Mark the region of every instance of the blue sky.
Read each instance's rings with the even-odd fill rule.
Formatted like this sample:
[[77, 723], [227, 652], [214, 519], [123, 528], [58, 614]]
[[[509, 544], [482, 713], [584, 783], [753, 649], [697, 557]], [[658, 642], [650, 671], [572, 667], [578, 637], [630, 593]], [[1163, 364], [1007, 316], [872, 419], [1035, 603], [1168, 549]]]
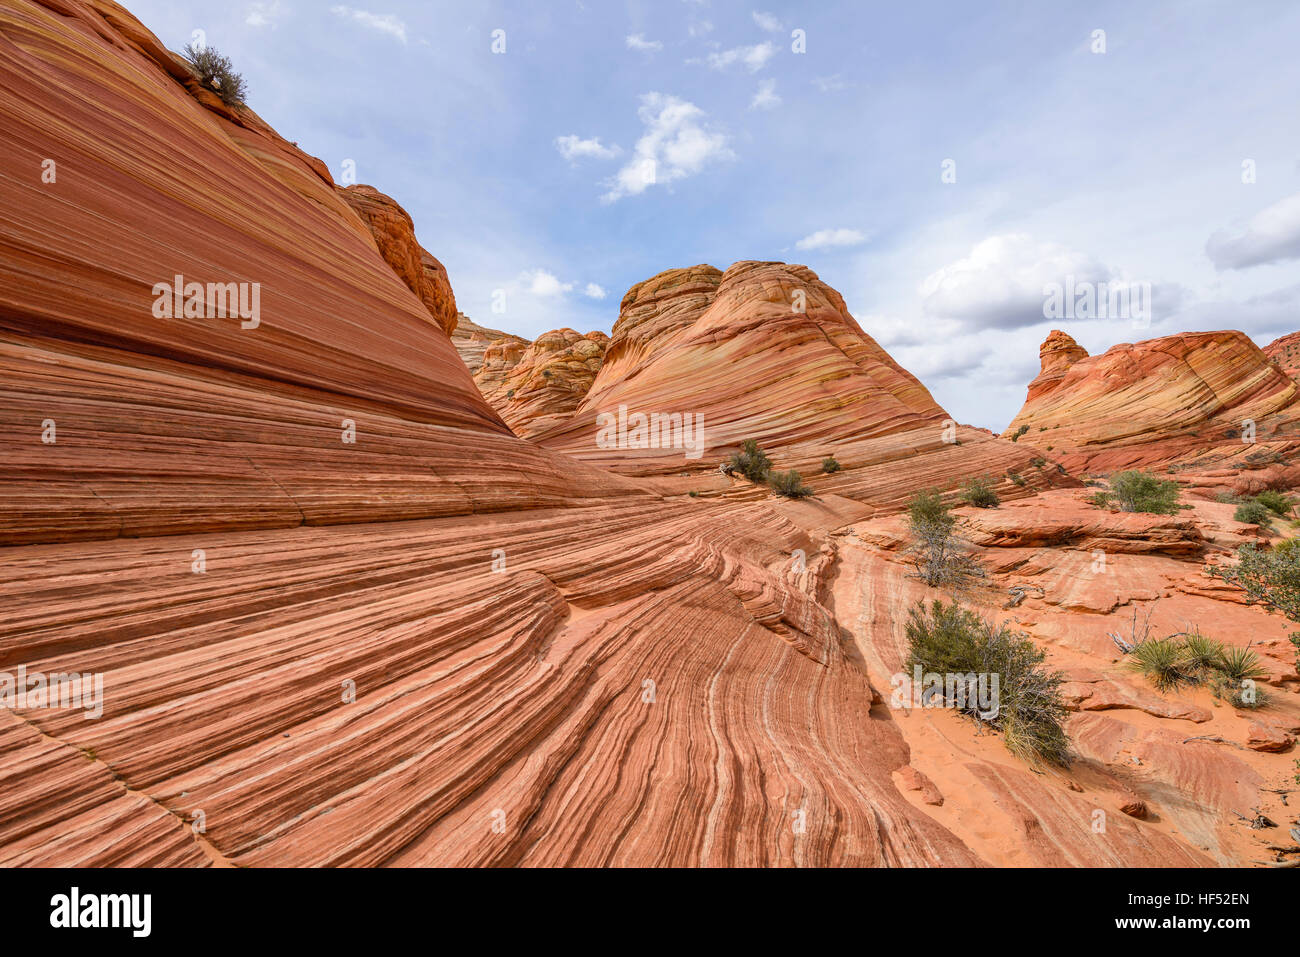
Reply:
[[[358, 179], [392, 195], [412, 214], [421, 243], [447, 265], [461, 310], [482, 324], [531, 337], [554, 327], [610, 330], [627, 287], [668, 267], [758, 259], [805, 263], [843, 294], [854, 316], [960, 420], [1000, 430], [1021, 406], [1047, 330], [1063, 327], [1093, 353], [1122, 342], [1196, 329], [1242, 328], [1262, 344], [1300, 327], [1300, 5], [1285, 0], [1144, 2], [742, 3], [723, 0], [468, 2], [263, 0], [215, 5], [184, 0], [128, 0], [127, 7], [175, 50], [198, 29], [245, 75], [250, 107], [342, 178], [346, 159], [355, 161]], [[1152, 286], [1152, 321], [1042, 318], [1043, 284], [1066, 278]], [[493, 291], [504, 290], [505, 313], [492, 313]], [[492, 52], [495, 30], [504, 30], [504, 53]]]

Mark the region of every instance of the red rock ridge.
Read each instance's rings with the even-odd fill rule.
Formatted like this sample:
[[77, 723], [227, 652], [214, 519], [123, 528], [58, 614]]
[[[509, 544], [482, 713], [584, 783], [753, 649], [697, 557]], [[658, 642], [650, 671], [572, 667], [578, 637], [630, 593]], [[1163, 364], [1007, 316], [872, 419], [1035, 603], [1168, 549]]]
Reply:
[[[1233, 472], [1288, 463], [1299, 447], [1293, 426], [1300, 413], [1300, 388], [1243, 333], [1234, 331], [1187, 333], [1115, 346], [1102, 355], [1089, 356], [1064, 333], [1053, 331], [1042, 347], [1042, 371], [1029, 388], [1026, 404], [1008, 427], [1009, 434], [1027, 428], [1025, 439], [1048, 451], [1071, 471], [1103, 473], [1126, 468], [1169, 468], [1189, 483], [1234, 484]], [[1253, 422], [1254, 442], [1248, 440]]]

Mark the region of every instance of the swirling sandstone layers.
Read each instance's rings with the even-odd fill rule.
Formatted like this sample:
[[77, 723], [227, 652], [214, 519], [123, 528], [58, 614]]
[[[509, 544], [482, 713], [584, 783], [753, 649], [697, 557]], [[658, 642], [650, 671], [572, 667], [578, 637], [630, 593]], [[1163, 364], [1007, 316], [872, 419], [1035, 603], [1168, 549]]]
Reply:
[[[851, 317], [841, 296], [805, 266], [771, 262], [738, 262], [724, 272], [707, 265], [665, 271], [632, 287], [624, 297], [602, 365], [588, 393], [569, 420], [529, 435], [535, 443], [626, 474], [661, 475], [711, 470], [745, 439], [756, 439], [781, 469], [797, 468], [818, 492], [840, 495], [875, 505], [897, 507], [913, 489], [933, 484], [947, 489], [975, 475], [990, 475], [1010, 497], [1059, 480], [1056, 472], [1034, 469], [1035, 449], [998, 440], [979, 430], [956, 426], [919, 381], [895, 362]], [[613, 447], [601, 435], [602, 414], [617, 417], [622, 409], [629, 415], [692, 415], [698, 424], [701, 447], [691, 458], [681, 448], [631, 447], [632, 441]], [[833, 453], [845, 471], [821, 476], [822, 458]]]
[[1008, 434], [1027, 429], [1022, 440], [1045, 448], [1072, 472], [1107, 472], [1130, 468], [1171, 468], [1190, 484], [1247, 486], [1252, 480], [1249, 473], [1270, 468], [1271, 481], [1287, 484], [1296, 477], [1288, 464], [1299, 448], [1295, 423], [1300, 416], [1300, 387], [1243, 333], [1228, 331], [1183, 334], [1115, 346], [1100, 356], [1090, 356], [1064, 332], [1053, 331], [1041, 347], [1042, 372], [1029, 386], [1026, 404], [1008, 427]]
[[[907, 758], [897, 727], [872, 715], [874, 690], [842, 649], [840, 626], [823, 602], [835, 548], [804, 528], [839, 523], [834, 506], [676, 500], [516, 439], [479, 395], [448, 337], [450, 301], [391, 203], [360, 189], [342, 197], [323, 169], [244, 110], [223, 108], [134, 19], [108, 1], [0, 2], [0, 179], [7, 201], [0, 216], [0, 504], [0, 669], [104, 675], [103, 717], [33, 706], [0, 709], [0, 864], [976, 864], [959, 839], [907, 803], [890, 776]], [[260, 324], [248, 329], [232, 318], [161, 319], [152, 313], [152, 286], [181, 273], [190, 281], [260, 283]], [[57, 179], [41, 182], [45, 158], [56, 160]]]
[[[407, 270], [414, 241], [387, 200], [370, 216], [339, 195], [322, 168], [240, 111], [225, 111], [187, 85], [157, 41], [112, 3], [0, 4], [0, 84], [21, 94], [0, 101], [0, 182], [15, 201], [0, 214], [0, 402], [5, 546], [0, 548], [0, 671], [102, 673], [103, 716], [36, 707], [0, 708], [0, 865], [739, 864], [1205, 863], [1184, 839], [1119, 819], [1099, 838], [1091, 829], [1093, 799], [1015, 767], [995, 739], [960, 725], [963, 774], [980, 779], [975, 804], [950, 787], [943, 809], [911, 800], [913, 746], [871, 686], [867, 670], [894, 644], [911, 583], [897, 572], [841, 563], [848, 503], [831, 493], [803, 503], [673, 497], [516, 439], [479, 395], [455, 352], [428, 269]], [[1086, 755], [1112, 769], [1135, 753], [1180, 765], [1197, 801], [1178, 820], [1209, 831], [1201, 811], [1249, 799], [1253, 778], [1209, 779], [1212, 745], [1180, 748], [1137, 727], [1087, 715]], [[1000, 462], [1007, 444], [979, 438], [946, 449], [928, 419], [914, 431], [871, 433], [876, 459], [851, 468], [899, 494], [948, 467]], [[243, 276], [263, 284], [262, 323], [153, 317], [148, 284], [173, 268], [204, 281]], [[954, 720], [922, 712], [907, 719], [909, 736]], [[41, 156], [60, 158], [58, 181], [37, 186]], [[1141, 530], [1087, 526], [1088, 534], [1132, 540]], [[203, 143], [203, 165], [171, 144]], [[57, 419], [57, 441], [41, 442], [44, 418]], [[988, 524], [988, 535], [1006, 541], [1016, 530]], [[937, 760], [924, 771], [947, 789]], [[1159, 534], [1182, 548], [1177, 528]]]

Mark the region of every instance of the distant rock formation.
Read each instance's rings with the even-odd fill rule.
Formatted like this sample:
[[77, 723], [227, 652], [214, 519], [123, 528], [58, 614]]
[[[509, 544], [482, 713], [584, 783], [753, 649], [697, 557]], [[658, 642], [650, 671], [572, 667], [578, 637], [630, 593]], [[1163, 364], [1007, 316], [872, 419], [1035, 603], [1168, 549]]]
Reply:
[[516, 337], [502, 337], [488, 345], [475, 380], [484, 396], [517, 435], [527, 437], [568, 419], [588, 393], [601, 367], [609, 336], [599, 331], [581, 334], [572, 329], [564, 328], [546, 333], [530, 344], [523, 345]]
[[452, 341], [466, 366], [472, 374], [477, 374], [484, 364], [485, 353], [492, 351], [494, 360], [501, 356], [513, 354], [513, 348], [516, 344], [520, 353], [529, 344], [526, 339], [512, 334], [479, 326], [461, 312], [452, 335]]
[[[985, 431], [957, 425], [917, 379], [900, 366], [850, 315], [841, 296], [804, 265], [745, 261], [723, 271], [707, 265], [668, 270], [633, 286], [624, 297], [603, 362], [588, 394], [568, 420], [529, 435], [536, 443], [627, 474], [668, 474], [717, 465], [745, 439], [754, 439], [771, 454], [778, 469], [796, 468], [818, 488], [875, 505], [896, 506], [919, 485], [949, 488], [975, 475], [990, 475], [1012, 497], [1063, 479], [1055, 470], [1032, 467], [1037, 450], [996, 439]], [[640, 416], [685, 417], [700, 425], [701, 447], [689, 458], [681, 447], [652, 439], [647, 448], [634, 437], [611, 444], [601, 424]], [[846, 470], [822, 476], [822, 459], [833, 454]], [[898, 481], [903, 461], [908, 480]]]
[[1264, 353], [1290, 376], [1295, 380], [1300, 374], [1300, 332], [1295, 332], [1278, 338], [1263, 349]]
[[1261, 485], [1289, 484], [1294, 478], [1290, 464], [1300, 447], [1295, 425], [1300, 413], [1300, 387], [1241, 331], [1187, 333], [1115, 346], [1102, 355], [1091, 356], [1063, 331], [1052, 331], [1040, 349], [1042, 372], [1029, 386], [1026, 404], [1008, 427], [1007, 435], [1025, 431], [1023, 442], [1032, 442], [1047, 451], [1073, 473], [1106, 473], [1129, 468], [1169, 469], [1187, 484], [1248, 490]]

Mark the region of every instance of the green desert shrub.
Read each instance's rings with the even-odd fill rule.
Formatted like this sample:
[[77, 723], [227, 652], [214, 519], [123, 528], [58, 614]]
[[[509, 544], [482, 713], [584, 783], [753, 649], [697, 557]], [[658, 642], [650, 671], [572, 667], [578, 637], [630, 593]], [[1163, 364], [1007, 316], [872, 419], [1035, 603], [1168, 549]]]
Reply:
[[1272, 552], [1277, 555], [1294, 558], [1300, 554], [1300, 538], [1288, 538], [1280, 541], [1272, 546]]
[[1111, 478], [1111, 496], [1123, 511], [1172, 515], [1179, 511], [1179, 484], [1175, 481], [1161, 479], [1152, 474], [1138, 470], [1120, 472]]
[[760, 484], [765, 484], [771, 471], [771, 461], [753, 439], [747, 439], [742, 443], [740, 452], [732, 454], [729, 461], [731, 468], [753, 482]]
[[1206, 565], [1207, 574], [1242, 588], [1250, 599], [1270, 606], [1281, 612], [1291, 621], [1300, 623], [1300, 548], [1261, 550], [1251, 543], [1240, 547], [1237, 553], [1238, 561], [1236, 565]]
[[920, 524], [931, 523], [951, 527], [956, 521], [951, 515], [938, 490], [931, 488], [917, 491], [909, 500], [908, 507], [909, 522], [913, 528]]
[[1113, 494], [1104, 490], [1098, 490], [1086, 499], [1087, 503], [1099, 508], [1107, 508], [1113, 503]]
[[956, 520], [950, 513], [939, 492], [933, 488], [916, 492], [909, 501], [908, 509], [910, 541], [907, 550], [918, 577], [931, 587], [946, 588], [954, 594], [973, 585], [976, 579], [983, 577], [983, 569], [969, 553], [967, 545], [955, 532]]
[[1239, 505], [1234, 512], [1233, 517], [1235, 521], [1252, 524], [1262, 528], [1271, 528], [1274, 514], [1271, 510], [1264, 505], [1256, 501], [1251, 501]]
[[1251, 710], [1263, 707], [1268, 703], [1264, 690], [1256, 684], [1268, 676], [1267, 670], [1263, 667], [1257, 654], [1248, 648], [1235, 646], [1224, 649], [1209, 682], [1210, 688], [1215, 697], [1229, 702], [1235, 707]]
[[1197, 632], [1191, 632], [1183, 637], [1183, 645], [1185, 653], [1185, 663], [1190, 675], [1202, 678], [1219, 667], [1225, 651], [1223, 643]]
[[800, 499], [812, 496], [814, 493], [812, 489], [804, 484], [798, 471], [792, 469], [787, 472], [770, 472], [768, 483], [771, 489], [777, 494], [787, 498]]
[[186, 59], [194, 69], [201, 85], [216, 92], [224, 103], [230, 106], [243, 104], [246, 94], [246, 87], [242, 76], [234, 71], [230, 59], [222, 55], [213, 47], [201, 47], [189, 43], [183, 52]]
[[981, 508], [997, 508], [1000, 504], [1000, 499], [991, 481], [986, 477], [971, 478], [960, 494], [962, 500], [973, 506]]
[[1184, 643], [1175, 638], [1150, 638], [1136, 645], [1130, 653], [1129, 667], [1146, 677], [1156, 689], [1162, 693], [1175, 690], [1184, 685], [1196, 683], [1198, 677], [1193, 669]]
[[906, 631], [909, 644], [908, 669], [945, 675], [998, 675], [996, 708], [981, 713], [977, 702], [967, 700], [960, 711], [1002, 733], [1004, 744], [1012, 753], [1032, 764], [1068, 765], [1070, 757], [1069, 742], [1062, 724], [1068, 712], [1061, 695], [1062, 674], [1044, 668], [1045, 654], [1026, 636], [1013, 634], [1005, 624], [994, 624], [957, 605], [936, 600], [927, 608], [922, 602], [912, 609]]
[[1146, 639], [1137, 643], [1129, 654], [1128, 667], [1146, 677], [1157, 690], [1163, 693], [1173, 691], [1185, 685], [1205, 684], [1217, 699], [1229, 701], [1235, 706], [1252, 709], [1265, 706], [1264, 692], [1254, 684], [1268, 675], [1257, 654], [1247, 647], [1227, 646], [1194, 630], [1184, 635]]
[[1259, 680], [1267, 677], [1268, 673], [1261, 663], [1258, 655], [1247, 647], [1232, 646], [1224, 649], [1217, 669], [1230, 681], [1239, 682], [1246, 680]]
[[1027, 481], [1023, 475], [1016, 473], [1008, 473], [1008, 478], [1016, 485], [1022, 487], [1026, 485]]
[[823, 473], [830, 474], [836, 473], [842, 469], [841, 464], [832, 456], [827, 456], [822, 461], [822, 469]]
[[1010, 441], [1015, 442], [1030, 430], [1028, 425], [1021, 425], [1010, 437]]
[[1291, 513], [1293, 504], [1287, 496], [1280, 492], [1273, 490], [1265, 490], [1254, 497], [1255, 502], [1267, 508], [1279, 517], [1287, 517]]

